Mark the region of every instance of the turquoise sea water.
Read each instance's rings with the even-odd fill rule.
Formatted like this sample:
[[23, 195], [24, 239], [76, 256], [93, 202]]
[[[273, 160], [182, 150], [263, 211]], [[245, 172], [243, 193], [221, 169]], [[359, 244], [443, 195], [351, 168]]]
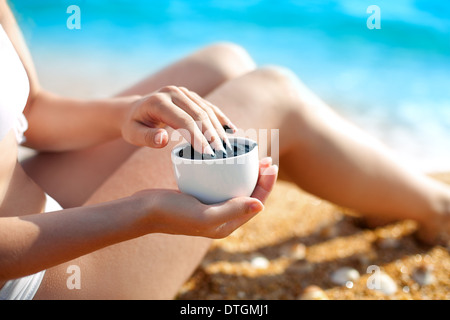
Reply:
[[[44, 84], [58, 91], [75, 95], [109, 95], [199, 47], [218, 41], [232, 41], [245, 47], [259, 64], [277, 64], [290, 68], [309, 86], [340, 113], [382, 140], [413, 165], [428, 171], [450, 170], [450, 1], [434, 0], [353, 0], [325, 1], [215, 0], [178, 1], [126, 0], [16, 0], [11, 2], [29, 45]], [[70, 15], [65, 11], [69, 5], [78, 5], [81, 10], [81, 30], [69, 30], [65, 24]], [[371, 4], [380, 7], [380, 29], [368, 29], [367, 21], [371, 14], [366, 11]]]

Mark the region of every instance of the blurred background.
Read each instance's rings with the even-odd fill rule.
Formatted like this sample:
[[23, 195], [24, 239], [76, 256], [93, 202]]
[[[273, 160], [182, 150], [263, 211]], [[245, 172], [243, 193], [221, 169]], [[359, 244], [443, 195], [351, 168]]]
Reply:
[[[9, 0], [31, 51], [42, 83], [46, 88], [66, 95], [84, 97], [102, 97], [114, 94], [142, 78], [200, 47], [219, 41], [231, 41], [245, 47], [259, 65], [276, 64], [290, 68], [312, 89], [342, 115], [390, 146], [404, 162], [427, 172], [450, 171], [450, 1], [434, 0], [337, 0], [312, 1], [290, 0], [281, 1], [261, 0], [197, 0], [193, 1], [183, 0]], [[66, 12], [69, 5], [77, 5], [81, 10], [81, 30], [68, 30], [67, 19], [72, 15]], [[372, 15], [366, 11], [371, 4], [380, 7], [381, 29], [368, 29], [366, 20]]]

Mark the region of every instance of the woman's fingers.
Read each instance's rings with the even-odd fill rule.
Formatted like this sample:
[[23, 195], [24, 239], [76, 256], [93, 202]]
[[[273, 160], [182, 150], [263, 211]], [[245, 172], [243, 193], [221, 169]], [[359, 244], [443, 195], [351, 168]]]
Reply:
[[260, 161], [260, 174], [258, 182], [252, 195], [250, 198], [242, 197], [232, 199], [220, 204], [210, 206], [204, 213], [208, 217], [213, 220], [213, 226], [210, 230], [214, 233], [213, 237], [221, 238], [226, 236], [255, 216], [258, 213], [264, 209], [264, 203], [271, 192], [277, 179], [278, 172], [278, 168], [276, 165], [272, 165], [272, 158], [265, 158]]
[[244, 215], [249, 214], [254, 214], [262, 211], [264, 207], [263, 203], [259, 200], [254, 198], [248, 197], [240, 197], [231, 199], [222, 203], [214, 205], [210, 205], [208, 209], [205, 211], [205, 215], [211, 219], [215, 225], [220, 225], [229, 221], [239, 218]]
[[[230, 130], [232, 134], [233, 133], [236, 133], [237, 129], [237, 128], [225, 114], [216, 106], [204, 98], [203, 101], [212, 109], [222, 126], [225, 130]], [[192, 94], [196, 95], [202, 99], [199, 95], [194, 92]]]
[[265, 157], [259, 161], [259, 175], [263, 174], [263, 173], [265, 170], [266, 169], [272, 165], [272, 158], [270, 157]]
[[237, 229], [246, 223], [259, 213], [258, 211], [257, 213], [251, 214], [243, 215], [233, 220], [227, 222], [215, 228], [214, 233], [214, 237], [210, 237], [212, 238], [219, 239], [227, 237], [229, 235]]
[[231, 145], [226, 132], [224, 126], [228, 124], [229, 120], [225, 120], [228, 122], [221, 122], [216, 114], [215, 109], [219, 110], [216, 106], [214, 110], [212, 107], [212, 104], [198, 95], [197, 93], [190, 91], [182, 86], [179, 90], [182, 90], [184, 94], [201, 108], [207, 113], [212, 124], [214, 128], [221, 140], [225, 142], [228, 147], [231, 148]]
[[126, 122], [123, 127], [122, 133], [124, 138], [129, 142], [139, 146], [147, 146], [157, 148], [164, 147], [168, 141], [167, 132], [161, 128], [167, 125], [175, 129], [190, 143], [197, 152], [209, 155], [215, 157], [214, 149], [226, 152], [225, 146], [231, 147], [230, 143], [225, 131], [227, 127], [235, 129], [227, 117], [215, 106], [195, 93], [183, 87], [167, 86], [158, 91], [145, 97], [136, 103], [131, 114], [131, 121]]
[[257, 184], [251, 196], [255, 198], [260, 200], [261, 202], [265, 202], [273, 188], [277, 179], [278, 173], [278, 166], [272, 164], [270, 158], [265, 158], [260, 161], [260, 173]]
[[190, 213], [197, 218], [196, 222], [194, 223], [196, 226], [194, 235], [203, 236], [216, 239], [225, 237], [252, 218], [258, 213], [264, 209], [264, 205], [258, 199], [247, 197], [238, 197], [219, 204], [206, 206], [205, 205], [197, 206], [191, 206], [189, 209], [196, 212]]
[[161, 128], [152, 128], [145, 125], [139, 122], [132, 122], [127, 125], [131, 128], [124, 131], [123, 135], [126, 140], [132, 143], [137, 146], [146, 146], [154, 148], [161, 148], [165, 146], [169, 141], [168, 133], [165, 129]]
[[178, 234], [209, 237], [210, 238], [223, 238], [250, 219], [264, 208], [263, 204], [258, 199], [247, 197], [241, 197], [232, 199], [225, 202], [213, 205], [205, 205], [193, 197], [173, 190], [147, 190], [136, 194], [135, 196], [144, 198], [146, 204], [150, 199], [148, 226], [152, 232], [174, 234]]
[[214, 156], [214, 152], [203, 133], [192, 116], [173, 102], [173, 97], [162, 92], [159, 93], [155, 94], [148, 97], [147, 101], [141, 111], [142, 112], [139, 116], [141, 124], [147, 126], [150, 130], [156, 124], [160, 125], [162, 123], [179, 131], [182, 136], [193, 146], [196, 151]]
[[[213, 112], [204, 104], [202, 100], [196, 98], [191, 92], [184, 88], [170, 86], [162, 89], [159, 91], [169, 94], [173, 104], [187, 113], [195, 122], [197, 126], [211, 146], [216, 150], [226, 151], [223, 146], [222, 139], [225, 135], [225, 133], [222, 127], [213, 124], [213, 122], [218, 122], [218, 121]], [[224, 133], [219, 135], [220, 130]]]

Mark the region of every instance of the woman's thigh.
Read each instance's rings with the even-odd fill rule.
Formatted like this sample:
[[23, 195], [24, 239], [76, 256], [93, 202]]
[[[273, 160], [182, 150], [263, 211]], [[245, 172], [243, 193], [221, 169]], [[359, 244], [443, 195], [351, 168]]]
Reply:
[[[170, 299], [174, 297], [182, 285], [193, 272], [209, 248], [211, 240], [206, 238], [168, 235], [162, 234], [152, 234], [132, 240], [113, 245], [47, 270], [44, 280], [35, 298], [40, 299]], [[172, 171], [169, 152], [165, 149], [159, 150], [146, 148], [142, 148], [133, 153], [89, 198], [86, 204], [97, 203], [125, 196], [144, 189], [155, 188], [162, 188], [175, 189], [176, 185]], [[66, 283], [73, 284], [72, 279], [78, 280], [81, 288], [72, 290]], [[80, 273], [75, 274], [72, 270]]]

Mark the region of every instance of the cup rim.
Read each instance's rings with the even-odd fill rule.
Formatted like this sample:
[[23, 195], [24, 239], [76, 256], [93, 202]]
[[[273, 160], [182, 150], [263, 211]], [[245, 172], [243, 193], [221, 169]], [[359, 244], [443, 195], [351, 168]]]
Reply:
[[243, 137], [229, 137], [230, 142], [231, 141], [242, 140], [251, 142], [251, 143], [255, 144], [255, 147], [250, 151], [246, 153], [236, 156], [228, 158], [212, 159], [190, 159], [184, 158], [179, 156], [179, 151], [190, 144], [187, 142], [182, 143], [174, 147], [171, 152], [172, 157], [174, 157], [182, 160], [183, 161], [193, 163], [200, 163], [221, 162], [226, 161], [232, 159], [238, 159], [247, 156], [253, 152], [258, 147], [258, 143], [252, 139]]

